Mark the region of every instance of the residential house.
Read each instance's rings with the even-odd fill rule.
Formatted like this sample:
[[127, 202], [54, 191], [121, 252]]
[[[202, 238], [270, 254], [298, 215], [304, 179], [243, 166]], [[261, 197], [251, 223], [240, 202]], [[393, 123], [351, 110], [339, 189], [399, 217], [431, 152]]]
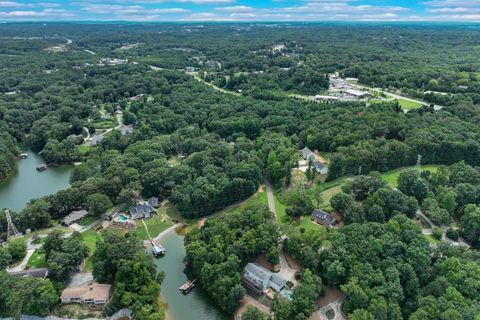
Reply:
[[102, 306], [106, 304], [110, 298], [112, 293], [112, 286], [108, 284], [91, 283], [93, 284], [81, 287], [77, 287], [67, 288], [62, 292], [61, 297], [61, 301], [63, 304], [72, 303], [79, 303], [87, 306], [94, 307], [98, 307]]
[[372, 95], [368, 92], [363, 91], [354, 89], [347, 89], [343, 92], [348, 95], [358, 99], [362, 99], [367, 98], [371, 96]]
[[152, 197], [148, 199], [147, 203], [154, 208], [158, 208], [159, 206], [159, 201], [157, 197]]
[[316, 171], [325, 176], [328, 172], [328, 167], [324, 165], [324, 164], [317, 160], [317, 158], [314, 152], [312, 151], [307, 147], [306, 147], [300, 151], [302, 158], [308, 162], [310, 162], [311, 161], [313, 166], [315, 167]]
[[257, 264], [253, 263], [248, 263], [244, 269], [242, 276], [242, 283], [248, 288], [258, 294], [262, 294], [269, 288], [279, 292], [285, 288], [287, 281], [282, 277], [278, 275], [271, 272]]
[[90, 144], [92, 146], [96, 146], [100, 145], [103, 140], [104, 136], [99, 134], [94, 134], [91, 139]]
[[78, 211], [73, 211], [65, 217], [64, 218], [62, 223], [66, 226], [69, 226], [74, 223], [80, 220], [84, 217], [88, 215], [88, 212], [85, 210], [76, 210]]
[[14, 277], [28, 277], [40, 279], [45, 279], [48, 275], [48, 269], [46, 268], [33, 268], [31, 269], [19, 271], [9, 272], [10, 275]]
[[134, 129], [132, 125], [122, 125], [119, 129], [119, 130], [121, 133], [121, 135], [128, 135], [132, 133], [133, 133]]
[[154, 208], [149, 204], [145, 202], [140, 202], [134, 206], [130, 208], [129, 212], [133, 220], [144, 219], [149, 218], [156, 214], [156, 212]]
[[311, 220], [312, 220], [317, 223], [326, 227], [331, 227], [335, 222], [335, 218], [330, 214], [319, 209], [314, 209], [311, 216]]

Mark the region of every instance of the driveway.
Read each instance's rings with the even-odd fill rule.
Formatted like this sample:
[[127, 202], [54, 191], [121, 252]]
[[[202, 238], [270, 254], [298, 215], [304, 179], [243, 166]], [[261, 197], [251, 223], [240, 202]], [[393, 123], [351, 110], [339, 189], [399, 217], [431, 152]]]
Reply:
[[267, 195], [268, 203], [269, 210], [275, 215], [275, 219], [278, 220], [277, 217], [275, 205], [273, 190], [271, 184], [268, 179], [265, 179], [265, 183]]

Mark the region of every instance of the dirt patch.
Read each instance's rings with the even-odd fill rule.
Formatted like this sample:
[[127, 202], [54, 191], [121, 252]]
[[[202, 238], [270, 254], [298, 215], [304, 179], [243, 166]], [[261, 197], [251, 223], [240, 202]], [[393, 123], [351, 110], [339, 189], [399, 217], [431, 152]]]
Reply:
[[273, 272], [279, 272], [280, 270], [280, 265], [274, 265], [268, 262], [266, 258], [266, 254], [262, 254], [256, 258], [254, 262], [268, 270], [272, 271]]
[[204, 226], [206, 220], [205, 216], [204, 218], [199, 219], [197, 223], [197, 228], [200, 229]]
[[293, 269], [300, 270], [301, 268], [300, 264], [288, 254], [286, 253], [284, 253], [284, 255], [288, 264], [292, 270]]
[[343, 293], [338, 289], [334, 288], [325, 287], [325, 295], [317, 300], [316, 303], [317, 308], [321, 308], [335, 301], [341, 297], [342, 297]]

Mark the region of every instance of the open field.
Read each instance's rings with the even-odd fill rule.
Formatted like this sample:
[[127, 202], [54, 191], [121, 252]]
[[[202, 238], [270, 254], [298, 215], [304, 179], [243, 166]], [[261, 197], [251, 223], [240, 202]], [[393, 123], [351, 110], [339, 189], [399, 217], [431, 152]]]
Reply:
[[400, 99], [396, 99], [402, 108], [404, 110], [408, 110], [417, 109], [422, 107], [422, 105], [421, 103], [405, 99], [398, 98]]
[[[405, 167], [388, 171], [382, 174], [381, 176], [383, 180], [387, 182], [389, 186], [393, 188], [397, 187], [397, 181], [399, 176], [401, 172], [409, 169], [416, 168], [418, 168], [414, 166], [410, 167]], [[427, 170], [433, 172], [437, 171], [439, 167], [440, 166], [432, 165], [423, 165], [425, 166], [420, 166], [419, 170]]]

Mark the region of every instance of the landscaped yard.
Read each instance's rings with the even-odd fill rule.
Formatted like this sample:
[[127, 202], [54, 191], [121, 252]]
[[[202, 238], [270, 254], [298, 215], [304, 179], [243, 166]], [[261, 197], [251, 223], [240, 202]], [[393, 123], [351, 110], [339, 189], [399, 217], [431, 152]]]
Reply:
[[81, 152], [79, 153], [85, 154], [91, 150], [92, 150], [92, 148], [94, 147], [85, 145], [81, 145], [77, 147], [79, 148], [77, 149]]
[[[407, 167], [396, 169], [389, 171], [386, 172], [381, 175], [382, 179], [386, 181], [390, 187], [391, 186], [393, 188], [397, 187], [397, 181], [399, 176], [401, 172], [406, 170], [408, 169], [417, 168], [419, 167], [413, 166], [411, 167]], [[433, 172], [437, 171], [439, 167], [440, 166], [432, 165], [423, 165], [425, 166], [420, 166], [419, 170], [427, 170]]]
[[[177, 211], [172, 205], [167, 205], [162, 207], [157, 210], [158, 214], [151, 218], [143, 220], [146, 224], [151, 237], [154, 238], [160, 233], [174, 224], [173, 220], [178, 219], [179, 215]], [[136, 223], [137, 227], [134, 233], [140, 240], [150, 240], [147, 232], [142, 221], [138, 220]]]

